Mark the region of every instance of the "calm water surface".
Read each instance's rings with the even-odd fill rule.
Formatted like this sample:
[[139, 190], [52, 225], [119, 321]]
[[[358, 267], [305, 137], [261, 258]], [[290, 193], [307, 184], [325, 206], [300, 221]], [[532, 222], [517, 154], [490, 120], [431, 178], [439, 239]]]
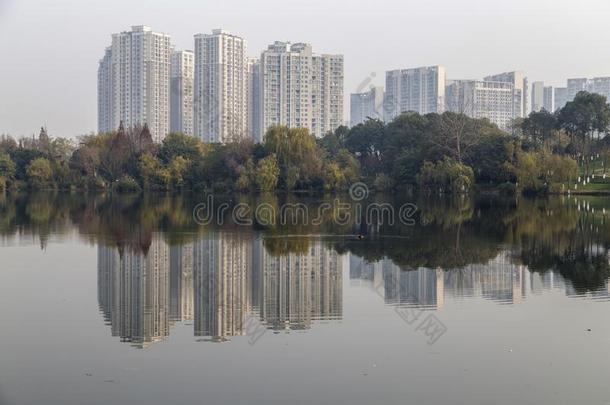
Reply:
[[[399, 198], [367, 200], [362, 204], [383, 203], [397, 210], [406, 203], [416, 204], [408, 223], [391, 220], [390, 216], [360, 220], [367, 215], [352, 207], [347, 221], [334, 209], [319, 209], [341, 198], [219, 197], [213, 203], [228, 208], [211, 212], [208, 222], [193, 213], [206, 196], [136, 196], [36, 194], [0, 196], [0, 404], [572, 404], [610, 404], [610, 263], [610, 199], [574, 197], [539, 200], [486, 198], [443, 200]], [[238, 206], [266, 207], [268, 219], [245, 224], [232, 214]], [[288, 203], [306, 207], [309, 218], [296, 214], [282, 222], [282, 208]], [[311, 220], [320, 211], [321, 221]]]

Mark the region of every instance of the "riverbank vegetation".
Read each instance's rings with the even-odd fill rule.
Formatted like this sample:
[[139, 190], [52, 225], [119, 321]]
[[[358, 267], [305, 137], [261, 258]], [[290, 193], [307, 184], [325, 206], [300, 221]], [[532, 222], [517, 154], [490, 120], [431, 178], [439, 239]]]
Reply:
[[372, 119], [351, 128], [342, 127], [318, 140], [303, 128], [271, 127], [259, 145], [247, 140], [225, 144], [205, 144], [194, 138], [178, 133], [169, 134], [160, 144], [154, 143], [147, 127], [125, 128], [121, 125], [116, 132], [83, 136], [76, 141], [62, 138], [51, 138], [43, 127], [38, 138], [15, 139], [4, 135], [0, 140], [0, 189], [110, 189], [127, 192], [146, 190], [202, 190], [222, 192], [275, 191], [342, 191], [360, 180], [376, 191], [416, 189], [426, 193], [465, 193], [477, 188], [513, 193], [581, 192], [594, 184], [599, 191], [605, 188], [606, 168], [610, 155], [610, 140], [605, 136], [610, 125], [610, 108], [603, 96], [583, 92], [556, 113], [544, 111], [535, 112], [515, 123], [509, 134], [485, 119], [474, 119], [457, 113], [431, 114], [404, 113], [388, 124]]

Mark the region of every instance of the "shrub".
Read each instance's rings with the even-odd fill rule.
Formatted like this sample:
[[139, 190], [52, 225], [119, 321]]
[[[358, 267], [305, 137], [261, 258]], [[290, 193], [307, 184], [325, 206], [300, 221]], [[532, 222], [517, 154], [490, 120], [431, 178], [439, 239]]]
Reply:
[[425, 190], [431, 191], [458, 193], [465, 193], [470, 190], [474, 182], [474, 174], [472, 169], [468, 166], [448, 157], [444, 157], [443, 160], [434, 163], [427, 161], [423, 164], [417, 177], [417, 181], [420, 187]]
[[127, 175], [123, 175], [112, 187], [117, 191], [121, 193], [130, 193], [137, 192], [141, 191], [141, 187], [133, 177]]

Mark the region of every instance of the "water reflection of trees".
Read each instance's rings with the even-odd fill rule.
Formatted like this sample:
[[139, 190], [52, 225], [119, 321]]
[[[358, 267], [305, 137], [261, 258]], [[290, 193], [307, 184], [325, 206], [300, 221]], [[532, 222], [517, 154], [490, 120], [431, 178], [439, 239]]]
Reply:
[[[76, 228], [87, 241], [145, 252], [149, 249], [153, 233], [160, 232], [170, 245], [180, 245], [200, 239], [202, 235], [219, 229], [236, 231], [248, 238], [260, 233], [267, 253], [276, 256], [307, 252], [313, 240], [322, 235], [326, 243], [338, 252], [350, 252], [372, 262], [387, 258], [405, 270], [423, 268], [460, 269], [471, 264], [485, 264], [507, 249], [514, 260], [537, 272], [557, 271], [572, 282], [577, 291], [591, 291], [603, 286], [610, 274], [607, 256], [610, 238], [610, 226], [606, 218], [605, 208], [610, 204], [602, 198], [562, 198], [509, 200], [492, 197], [419, 199], [413, 225], [373, 223], [365, 224], [356, 217], [357, 212], [353, 204], [350, 208], [351, 222], [339, 225], [337, 209], [321, 210], [321, 204], [350, 201], [348, 197], [332, 196], [322, 198], [273, 195], [215, 197], [216, 207], [226, 202], [228, 208], [221, 213], [222, 218], [214, 216], [209, 225], [198, 225], [193, 219], [193, 210], [206, 196], [184, 195], [142, 195], [120, 196], [109, 194], [84, 195], [53, 193], [5, 194], [0, 196], [0, 236], [38, 236], [43, 247], [50, 235], [68, 234]], [[251, 207], [252, 226], [237, 225], [230, 214], [237, 203]], [[296, 215], [281, 219], [281, 208], [287, 204], [302, 204], [310, 214], [306, 221]], [[265, 203], [274, 217], [264, 223], [255, 220], [253, 210]], [[402, 198], [377, 196], [361, 204], [386, 202], [397, 207], [406, 202]], [[320, 214], [319, 224], [312, 220]]]

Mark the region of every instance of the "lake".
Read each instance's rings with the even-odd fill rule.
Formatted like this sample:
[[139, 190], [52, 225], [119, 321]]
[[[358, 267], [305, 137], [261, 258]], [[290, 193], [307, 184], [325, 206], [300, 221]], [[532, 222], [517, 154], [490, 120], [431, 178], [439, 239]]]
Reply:
[[373, 196], [366, 191], [343, 196], [289, 196], [134, 195], [47, 193], [0, 195], [0, 404], [374, 404], [610, 404], [608, 380], [610, 373], [610, 199], [597, 197], [552, 197], [541, 199], [486, 197], [429, 198], [406, 196]]

